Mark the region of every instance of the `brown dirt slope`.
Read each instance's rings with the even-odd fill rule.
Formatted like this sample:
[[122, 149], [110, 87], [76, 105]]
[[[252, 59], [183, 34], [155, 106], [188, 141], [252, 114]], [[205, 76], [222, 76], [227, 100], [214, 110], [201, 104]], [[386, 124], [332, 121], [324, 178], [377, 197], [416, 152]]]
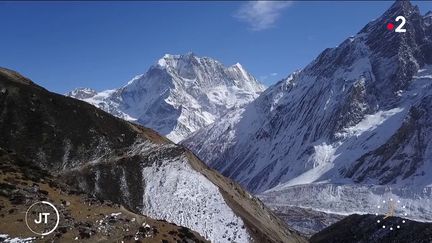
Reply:
[[[99, 200], [62, 183], [60, 179], [52, 176], [47, 172], [32, 165], [15, 154], [7, 152], [0, 147], [0, 233], [9, 235], [10, 238], [17, 237], [21, 238], [34, 237], [34, 241], [53, 242], [163, 242], [207, 242], [199, 234], [183, 227], [163, 221], [136, 214], [117, 204], [104, 200]], [[25, 224], [25, 212], [31, 204], [38, 201], [49, 201], [56, 206], [60, 214], [60, 223], [57, 229], [51, 234], [42, 239], [30, 231]]]

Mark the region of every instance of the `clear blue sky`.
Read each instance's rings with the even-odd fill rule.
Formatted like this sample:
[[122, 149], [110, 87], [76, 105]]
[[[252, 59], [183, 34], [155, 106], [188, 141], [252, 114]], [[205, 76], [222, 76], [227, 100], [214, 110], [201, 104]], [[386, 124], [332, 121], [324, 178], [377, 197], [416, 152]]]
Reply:
[[[277, 6], [256, 6], [252, 3], [238, 2], [24, 2], [12, 3], [0, 2], [0, 65], [20, 72], [51, 91], [63, 93], [77, 87], [89, 87], [101, 90], [120, 87], [137, 74], [142, 74], [165, 53], [178, 54], [192, 51], [198, 55], [212, 57], [227, 65], [239, 62], [254, 75], [268, 85], [286, 76], [291, 72], [306, 65], [325, 48], [336, 46], [349, 36], [358, 32], [366, 23], [382, 14], [393, 3], [389, 1], [383, 2], [369, 1], [365, 2], [299, 2], [289, 3], [279, 2]], [[423, 14], [432, 8], [431, 2], [416, 2]]]

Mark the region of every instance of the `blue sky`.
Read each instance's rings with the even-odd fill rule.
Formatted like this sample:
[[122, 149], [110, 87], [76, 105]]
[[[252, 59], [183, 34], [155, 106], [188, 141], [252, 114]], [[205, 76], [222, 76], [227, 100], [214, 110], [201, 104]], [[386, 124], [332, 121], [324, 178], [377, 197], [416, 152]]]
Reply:
[[[136, 75], [143, 73], [165, 53], [180, 54], [191, 51], [200, 56], [210, 56], [229, 66], [238, 62], [267, 86], [310, 63], [324, 48], [336, 46], [349, 36], [355, 34], [369, 21], [381, 15], [393, 3], [389, 1], [345, 2], [278, 2], [264, 5], [256, 2], [224, 2], [16, 2], [0, 2], [0, 25], [2, 32], [0, 39], [0, 66], [16, 70], [27, 76], [37, 83], [54, 92], [64, 93], [77, 87], [89, 87], [100, 90], [120, 87]], [[430, 2], [416, 2], [423, 14], [432, 8]]]

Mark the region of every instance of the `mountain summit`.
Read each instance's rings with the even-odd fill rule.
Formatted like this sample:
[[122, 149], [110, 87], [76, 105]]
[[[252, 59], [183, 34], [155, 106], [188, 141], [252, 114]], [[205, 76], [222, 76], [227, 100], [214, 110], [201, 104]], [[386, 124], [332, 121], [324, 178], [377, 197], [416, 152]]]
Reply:
[[136, 77], [123, 87], [115, 90], [109, 90], [97, 93], [90, 89], [76, 89], [66, 95], [86, 101], [118, 117], [138, 123], [153, 129], [175, 142], [179, 142], [193, 132], [213, 122], [232, 108], [243, 106], [254, 99], [264, 90], [264, 86], [260, 83], [239, 64], [227, 67], [212, 58], [204, 57], [198, 57], [191, 52], [184, 55], [176, 55], [166, 54], [160, 59], [144, 74]]

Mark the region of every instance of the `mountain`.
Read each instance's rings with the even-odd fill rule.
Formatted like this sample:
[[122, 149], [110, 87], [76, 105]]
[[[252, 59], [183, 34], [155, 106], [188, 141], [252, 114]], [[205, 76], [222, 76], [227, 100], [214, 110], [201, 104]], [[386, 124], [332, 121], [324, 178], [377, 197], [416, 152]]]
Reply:
[[[110, 201], [98, 199], [64, 183], [61, 177], [53, 176], [47, 171], [39, 168], [15, 153], [6, 151], [0, 148], [0, 213], [2, 217], [0, 224], [0, 242], [33, 242], [37, 241], [52, 242], [69, 242], [73, 241], [86, 242], [106, 242], [113, 238], [119, 241], [134, 241], [155, 242], [207, 242], [203, 237], [187, 228], [134, 213], [117, 204]], [[56, 205], [61, 219], [57, 230], [53, 233], [43, 237], [37, 236], [31, 232], [23, 221], [23, 214], [29, 207], [29, 202], [34, 203], [39, 201], [50, 201]]]
[[[318, 233], [312, 236], [310, 240], [311, 243], [324, 243], [328, 242], [339, 243], [349, 243], [353, 242], [364, 243], [395, 243], [399, 242], [422, 243], [427, 243], [432, 241], [432, 223], [423, 223], [407, 220], [401, 228], [393, 231], [388, 229], [378, 228], [376, 223], [378, 216], [372, 215], [358, 215], [354, 214], [340, 221]], [[403, 219], [400, 218], [393, 217], [388, 218], [389, 224], [395, 225]]]
[[116, 116], [145, 126], [155, 130], [175, 142], [179, 142], [193, 132], [213, 122], [228, 111], [237, 107], [241, 107], [255, 99], [265, 88], [238, 63], [230, 67], [226, 67], [216, 60], [206, 57], [198, 57], [192, 53], [184, 55], [171, 55], [167, 54], [151, 67], [145, 74], [137, 76], [121, 88], [99, 92], [86, 88], [79, 88], [65, 95], [83, 100]]
[[[247, 106], [228, 113], [218, 121], [195, 133], [189, 138], [182, 142], [211, 167], [236, 181], [261, 197], [270, 206], [286, 205], [317, 209], [328, 212], [347, 214], [374, 210], [375, 204], [386, 193], [393, 194], [409, 206], [409, 217], [425, 220], [432, 220], [432, 208], [428, 202], [432, 197], [432, 37], [431, 14], [421, 15], [419, 9], [408, 1], [396, 1], [383, 15], [369, 23], [354, 36], [347, 39], [338, 46], [324, 50], [319, 56], [303, 69], [290, 75], [269, 88]], [[405, 33], [386, 30], [386, 24], [398, 16], [406, 17]]]
[[6, 151], [11, 151], [41, 170], [45, 170], [61, 179], [64, 183], [87, 193], [101, 200], [108, 200], [121, 205], [134, 213], [188, 227], [208, 240], [216, 242], [304, 242], [305, 240], [294, 231], [287, 229], [284, 223], [277, 218], [256, 198], [244, 190], [237, 184], [209, 168], [189, 151], [183, 147], [174, 144], [154, 131], [115, 117], [83, 101], [49, 92], [16, 72], [0, 68], [0, 147]]

